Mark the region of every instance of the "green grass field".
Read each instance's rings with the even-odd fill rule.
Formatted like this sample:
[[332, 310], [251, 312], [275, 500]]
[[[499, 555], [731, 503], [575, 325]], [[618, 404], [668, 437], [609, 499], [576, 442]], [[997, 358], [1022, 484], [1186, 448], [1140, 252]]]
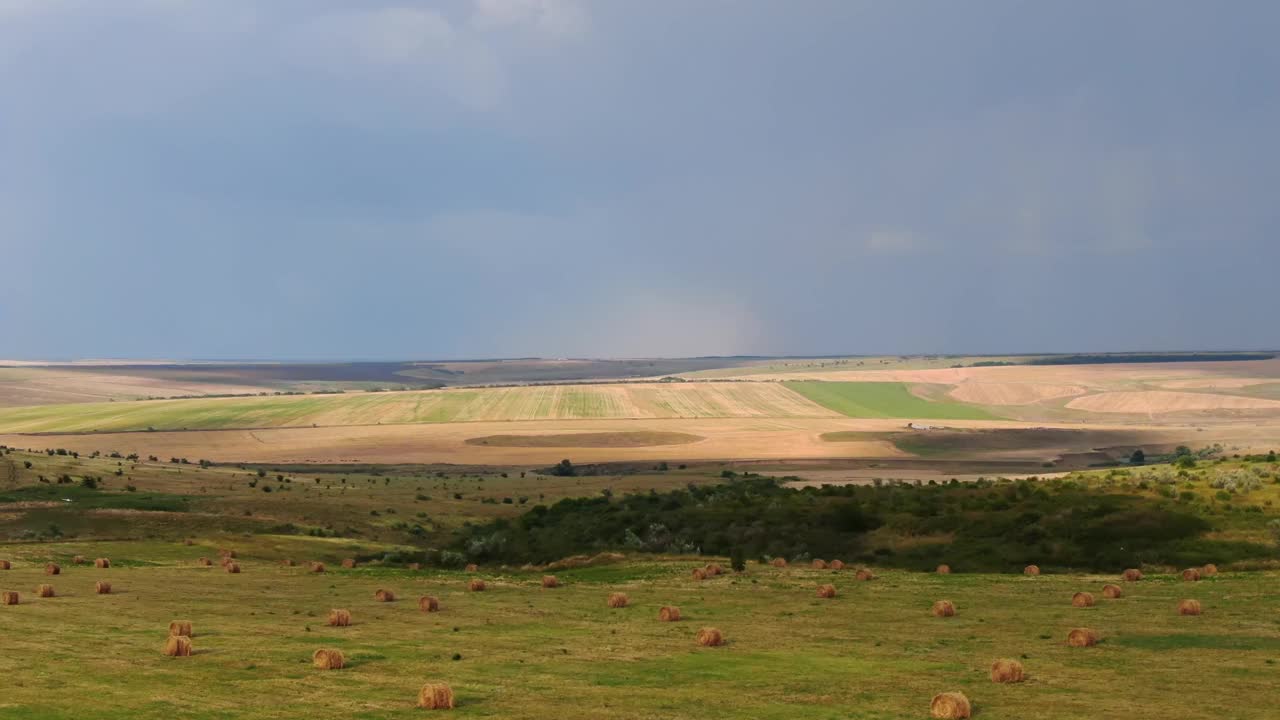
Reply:
[[[1280, 610], [1276, 573], [1229, 573], [1193, 585], [1162, 574], [1125, 585], [1126, 596], [1085, 610], [1070, 606], [1073, 592], [1099, 592], [1107, 578], [1071, 575], [1038, 577], [883, 572], [872, 582], [855, 582], [851, 570], [777, 569], [750, 563], [746, 573], [697, 582], [689, 574], [703, 559], [644, 559], [556, 572], [564, 587], [541, 589], [541, 573], [481, 568], [488, 592], [467, 593], [465, 573], [368, 567], [312, 575], [303, 567], [281, 568], [278, 559], [333, 555], [333, 541], [298, 539], [282, 548], [269, 537], [204, 540], [189, 548], [173, 542], [81, 543], [0, 546], [15, 568], [0, 572], [0, 589], [22, 592], [22, 605], [0, 608], [5, 634], [0, 671], [6, 679], [0, 717], [49, 720], [67, 718], [416, 718], [415, 691], [426, 681], [447, 681], [457, 694], [459, 717], [543, 718], [552, 711], [559, 718], [926, 718], [933, 693], [960, 690], [970, 697], [980, 718], [1019, 720], [1117, 717], [1270, 719], [1280, 672]], [[193, 621], [195, 656], [171, 659], [160, 654], [170, 620]], [[988, 665], [1001, 656], [1023, 661], [1029, 678], [1017, 685], [997, 685], [987, 680]], [[194, 560], [228, 546], [239, 550], [242, 574], [195, 566]], [[350, 666], [337, 672], [312, 669], [310, 655], [321, 647], [342, 649]], [[1065, 635], [1074, 627], [1094, 627], [1104, 639], [1096, 648], [1069, 649]], [[720, 648], [697, 648], [693, 637], [702, 626], [720, 628], [728, 643]], [[116, 566], [106, 570], [69, 565], [71, 555], [110, 556]], [[1206, 607], [1201, 617], [1178, 617], [1174, 607], [1183, 597], [1198, 597]], [[946, 598], [957, 604], [958, 616], [942, 620], [928, 614], [932, 601]], [[354, 625], [330, 629], [324, 617], [334, 607], [351, 609]], [[440, 597], [442, 612], [422, 614], [415, 601], [424, 593]], [[609, 610], [604, 599], [613, 590], [629, 593], [631, 607]], [[679, 605], [683, 622], [658, 622], [659, 606]], [[817, 599], [814, 588], [829, 581], [839, 588], [835, 600]], [[59, 594], [50, 600], [32, 597], [35, 585], [50, 582]], [[39, 568], [47, 560], [61, 560], [64, 574], [49, 578]], [[397, 603], [374, 602], [378, 587], [396, 592]], [[111, 596], [92, 593], [99, 578], [113, 583]]]
[[784, 383], [787, 387], [822, 406], [850, 417], [872, 418], [973, 419], [995, 419], [993, 415], [982, 408], [953, 401], [929, 401], [912, 394], [904, 383], [890, 382], [843, 382], [799, 381]]

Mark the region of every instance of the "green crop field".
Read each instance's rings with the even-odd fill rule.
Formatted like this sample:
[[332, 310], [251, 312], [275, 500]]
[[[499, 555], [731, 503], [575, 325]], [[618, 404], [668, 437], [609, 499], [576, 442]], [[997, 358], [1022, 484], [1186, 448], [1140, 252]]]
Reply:
[[904, 383], [892, 382], [845, 382], [799, 381], [784, 383], [787, 387], [822, 406], [850, 417], [879, 418], [968, 419], [995, 419], [993, 415], [982, 408], [953, 401], [929, 401], [914, 395]]

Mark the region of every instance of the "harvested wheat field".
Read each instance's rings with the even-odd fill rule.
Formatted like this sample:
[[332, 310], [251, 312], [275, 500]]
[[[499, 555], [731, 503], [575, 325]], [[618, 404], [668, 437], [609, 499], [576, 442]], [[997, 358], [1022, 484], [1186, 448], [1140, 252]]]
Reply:
[[[542, 591], [543, 572], [494, 571], [488, 593], [467, 592], [465, 572], [376, 566], [323, 576], [284, 566], [245, 539], [239, 555], [245, 574], [211, 573], [190, 564], [200, 549], [140, 542], [128, 556], [151, 564], [130, 569], [126, 595], [92, 595], [93, 568], [63, 569], [67, 594], [0, 608], [0, 620], [23, 631], [6, 633], [0, 673], [24, 682], [7, 684], [0, 717], [201, 718], [277, 717], [287, 720], [327, 716], [414, 718], [418, 688], [430, 681], [451, 686], [459, 715], [541, 719], [550, 706], [562, 718], [700, 717], [708, 696], [716, 697], [716, 715], [725, 718], [925, 717], [930, 699], [941, 690], [964, 692], [977, 708], [975, 716], [1008, 720], [1081, 720], [1100, 716], [1217, 718], [1221, 704], [1184, 703], [1182, 697], [1230, 693], [1234, 719], [1268, 719], [1280, 642], [1274, 627], [1280, 599], [1266, 590], [1280, 580], [1276, 573], [1225, 573], [1196, 587], [1198, 598], [1214, 611], [1193, 619], [1175, 612], [1186, 588], [1174, 574], [1152, 574], [1120, 603], [1100, 604], [1087, 618], [1104, 640], [1094, 649], [1069, 648], [1065, 638], [1081, 617], [1062, 601], [1092, 576], [1054, 573], [1028, 583], [1021, 575], [951, 575], [879, 569], [880, 582], [849, 585], [835, 603], [815, 596], [813, 571], [778, 569], [749, 562], [745, 574], [729, 574], [711, 590], [687, 580], [692, 557], [664, 561], [633, 558], [618, 563], [558, 570], [556, 592]], [[44, 578], [38, 561], [48, 546], [14, 546], [15, 568], [3, 576], [15, 588], [33, 587]], [[169, 658], [160, 652], [174, 617], [197, 624], [201, 634], [191, 657]], [[1034, 658], [1033, 682], [1005, 686], [990, 681], [993, 658]], [[415, 603], [377, 603], [373, 595], [380, 586], [433, 595], [448, 612], [426, 613]], [[921, 614], [921, 599], [944, 595], [965, 611], [941, 623]], [[344, 668], [321, 678], [311, 660], [320, 648], [341, 651]], [[701, 628], [717, 628], [729, 642], [721, 647], [698, 647], [695, 636]], [[350, 607], [360, 622], [331, 628], [325, 618], [333, 607]], [[612, 592], [626, 592], [631, 610], [611, 610], [604, 601]], [[115, 663], [129, 663], [130, 687], [121, 692]], [[673, 616], [677, 605], [687, 621], [661, 622]], [[176, 686], [201, 688], [199, 693], [172, 693]]]

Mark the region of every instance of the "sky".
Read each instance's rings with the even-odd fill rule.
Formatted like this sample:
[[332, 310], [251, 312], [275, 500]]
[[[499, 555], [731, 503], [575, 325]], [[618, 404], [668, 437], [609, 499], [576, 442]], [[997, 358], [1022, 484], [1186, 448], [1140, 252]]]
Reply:
[[1280, 2], [1258, 1], [782, 0], [398, 0], [0, 0], [0, 358], [403, 359], [879, 353], [977, 353], [1279, 348], [1280, 293]]

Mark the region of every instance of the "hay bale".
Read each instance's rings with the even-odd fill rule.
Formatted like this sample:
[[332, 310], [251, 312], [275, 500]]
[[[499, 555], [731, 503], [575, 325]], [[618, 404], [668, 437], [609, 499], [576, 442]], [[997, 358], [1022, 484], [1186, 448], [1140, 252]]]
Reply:
[[937, 565], [936, 572], [938, 574], [951, 574], [952, 571], [949, 565], [945, 564]]
[[831, 584], [825, 584], [819, 586], [817, 589], [817, 597], [825, 599], [830, 599], [835, 597], [837, 593], [835, 586]]
[[220, 549], [219, 552], [220, 557], [227, 559], [236, 559], [237, 555], [236, 551], [232, 549]]
[[787, 567], [787, 559], [780, 557], [772, 558], [771, 565], [776, 568], [783, 568]]
[[386, 589], [377, 589], [374, 594], [374, 597], [377, 602], [394, 602], [396, 599], [394, 592]]
[[72, 559], [73, 564], [78, 565], [82, 565], [86, 563], [86, 557], [79, 555], [75, 555]]
[[350, 626], [352, 621], [350, 611], [345, 609], [331, 609], [328, 616], [328, 625], [335, 627], [345, 627]]
[[433, 596], [422, 596], [418, 603], [420, 611], [429, 613], [434, 612], [438, 612], [440, 609], [440, 605], [438, 599]]
[[283, 559], [280, 564], [284, 567], [293, 567], [297, 564], [295, 560], [291, 559]]
[[110, 582], [104, 581], [97, 581], [95, 584], [95, 592], [98, 594], [111, 594], [112, 588]]
[[724, 569], [719, 563], [710, 563], [705, 566], [704, 571], [707, 577], [716, 577], [724, 574]]
[[97, 558], [94, 562], [95, 568], [102, 569], [107, 569], [111, 567], [110, 559], [104, 558]]
[[487, 587], [485, 581], [480, 579], [473, 579], [469, 581], [468, 586], [469, 591], [476, 592], [486, 591]]
[[819, 559], [814, 559], [811, 563], [811, 568], [821, 570], [827, 569], [828, 566], [825, 560]]
[[416, 562], [410, 563], [407, 567], [408, 570], [413, 571], [417, 571], [421, 570], [421, 564]]
[[49, 563], [45, 565], [44, 574], [49, 575], [59, 575], [61, 571], [60, 566], [54, 563]]
[[838, 571], [844, 569], [845, 565], [842, 560], [832, 560], [829, 564], [829, 569]]
[[1201, 580], [1201, 574], [1199, 570], [1195, 568], [1190, 568], [1183, 571], [1180, 578], [1184, 581], [1193, 582]]
[[224, 566], [227, 573], [236, 574], [240, 573], [241, 569], [240, 565], [236, 562], [229, 562]]
[[478, 566], [474, 563], [466, 565], [465, 571], [469, 573], [473, 573], [478, 571]]
[[1188, 616], [1199, 616], [1202, 612], [1202, 606], [1199, 600], [1192, 599], [1184, 599], [1179, 602], [1178, 607], [1178, 611], [1179, 615]]
[[1093, 607], [1096, 603], [1095, 598], [1092, 593], [1086, 592], [1077, 592], [1072, 597], [1071, 603], [1073, 607], [1084, 608]]
[[1028, 565], [1024, 568], [1024, 575], [1031, 576], [1039, 576], [1041, 573], [1041, 569], [1036, 565], [1032, 564]]
[[170, 622], [169, 629], [170, 636], [180, 636], [193, 637], [193, 627], [191, 621], [179, 621], [175, 620]]
[[310, 566], [310, 572], [315, 573], [324, 573], [326, 569], [324, 564], [320, 562], [312, 562]]
[[321, 648], [314, 651], [313, 656], [313, 666], [318, 669], [329, 670], [343, 669], [345, 665], [345, 658], [343, 653], [337, 649], [333, 649]]
[[662, 622], [677, 622], [681, 620], [681, 612], [679, 608], [674, 606], [661, 606], [659, 613], [659, 620]]
[[703, 628], [698, 631], [696, 638], [696, 642], [699, 646], [710, 647], [716, 647], [724, 644], [724, 639], [721, 631], [715, 628]]
[[184, 539], [183, 542], [184, 546], [192, 546], [194, 545], [194, 541], [188, 538], [189, 539]]
[[1087, 628], [1078, 628], [1070, 631], [1067, 640], [1068, 647], [1094, 647], [1099, 641], [1099, 635], [1095, 630]]
[[417, 706], [423, 709], [453, 709], [456, 705], [453, 691], [447, 684], [439, 683], [427, 683], [420, 689]]
[[707, 576], [706, 571], [702, 568], [695, 568], [692, 572], [692, 576], [695, 581], [700, 581], [705, 580]]
[[1215, 564], [1209, 563], [1201, 568], [1201, 574], [1206, 577], [1216, 576], [1219, 572], [1217, 567]]
[[207, 567], [211, 567], [213, 563], [208, 557], [202, 557], [197, 560], [198, 565]]
[[44, 598], [50, 598], [55, 597], [55, 592], [53, 586], [48, 584], [42, 584], [37, 587], [36, 592], [37, 597]]
[[959, 692], [945, 692], [936, 695], [932, 698], [930, 706], [931, 717], [946, 720], [957, 720], [970, 718], [972, 711], [970, 702], [964, 694]]
[[990, 678], [993, 682], [1002, 683], [1015, 683], [1023, 681], [1024, 677], [1024, 670], [1023, 666], [1019, 661], [1012, 659], [998, 659], [992, 663], [990, 671]]
[[0, 605], [18, 605], [20, 601], [19, 593], [14, 591], [6, 591], [0, 594]]
[[541, 584], [543, 588], [551, 589], [561, 587], [557, 577], [553, 575], [545, 575], [542, 579]]
[[617, 592], [609, 594], [607, 601], [608, 607], [616, 609], [628, 607], [629, 602], [629, 598], [625, 593]]
[[172, 635], [167, 638], [164, 650], [164, 655], [172, 657], [188, 657], [192, 655], [193, 648], [191, 639], [187, 636], [176, 636]]
[[352, 558], [346, 558], [341, 561], [341, 567], [345, 569], [352, 569], [356, 567], [356, 560]]
[[955, 605], [950, 600], [937, 600], [932, 606], [931, 611], [934, 616], [939, 617], [953, 617], [956, 613]]
[[1103, 598], [1114, 599], [1118, 599], [1123, 596], [1123, 592], [1120, 586], [1113, 584], [1105, 584], [1102, 589]]
[[1131, 568], [1124, 570], [1122, 576], [1123, 580], [1129, 582], [1136, 582], [1143, 579], [1143, 574], [1138, 568]]
[[874, 573], [868, 569], [864, 568], [858, 570], [855, 575], [856, 580], [861, 581], [870, 581], [875, 579]]
[[0, 560], [0, 570], [11, 570], [11, 562], [7, 560]]

